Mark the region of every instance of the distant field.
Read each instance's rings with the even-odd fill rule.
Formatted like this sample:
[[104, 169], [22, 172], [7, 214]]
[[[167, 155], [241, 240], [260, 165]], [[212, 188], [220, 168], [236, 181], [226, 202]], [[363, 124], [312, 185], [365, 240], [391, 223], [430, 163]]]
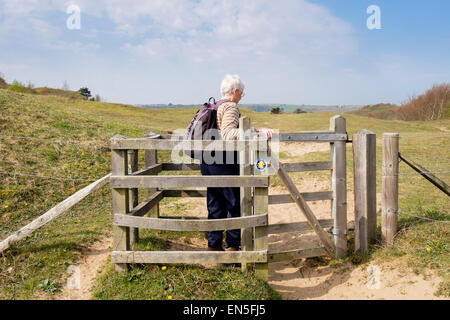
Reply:
[[[186, 127], [196, 110], [192, 108], [161, 110], [59, 97], [24, 94], [0, 89], [0, 171], [10, 173], [1, 175], [0, 202], [0, 239], [29, 222], [84, 186], [110, 172], [109, 139], [117, 133], [128, 137], [142, 137], [149, 131], [163, 133]], [[65, 269], [80, 257], [81, 249], [111, 234], [111, 200], [109, 188], [104, 188], [74, 207], [61, 217], [41, 229], [0, 256], [0, 299], [51, 298], [66, 279]], [[441, 221], [449, 221], [450, 203], [445, 195], [401, 163], [400, 190], [400, 232], [398, 238], [399, 247], [391, 252], [378, 247], [372, 254], [393, 258], [406, 257], [416, 271], [437, 269], [444, 278], [439, 294], [450, 295], [450, 264], [448, 260], [450, 232], [449, 224]], [[345, 113], [349, 136], [362, 129], [373, 130], [377, 135], [377, 192], [381, 192], [381, 137], [383, 132], [400, 132], [400, 152], [429, 169], [446, 182], [450, 184], [450, 119], [429, 122], [381, 120]], [[250, 117], [252, 126], [273, 128], [285, 132], [328, 129], [330, 118], [337, 113], [331, 112], [274, 115], [242, 108], [241, 115]], [[254, 281], [247, 281], [240, 271], [227, 271], [226, 276], [237, 280], [232, 287], [217, 285], [222, 298], [228, 299], [227, 292], [242, 292], [245, 299], [266, 299], [278, 297], [271, 290]], [[127, 278], [104, 278], [96, 289], [96, 298], [126, 298], [133, 294], [133, 287], [125, 286]], [[173, 234], [159, 232], [148, 235], [148, 242], [164, 247]], [[146, 276], [141, 273], [131, 275], [143, 281], [155, 281], [161, 284], [163, 275], [154, 270]], [[350, 143], [347, 149], [348, 180], [349, 190], [353, 189], [352, 152]], [[212, 275], [197, 268], [189, 269], [189, 281], [195, 281], [198, 277], [211, 280]], [[300, 160], [309, 161], [328, 158], [329, 154], [318, 152], [306, 156]], [[213, 295], [202, 291], [200, 297], [190, 292], [195, 298], [214, 299]], [[434, 220], [421, 220], [413, 216], [423, 216]], [[183, 210], [176, 206], [166, 203], [173, 210]], [[294, 181], [301, 182], [299, 175], [293, 175]], [[272, 185], [279, 183], [275, 177], [271, 181]], [[63, 180], [54, 180], [47, 177], [57, 177]], [[151, 288], [144, 287], [142, 294]], [[50, 140], [34, 140], [29, 137]], [[168, 155], [162, 153], [160, 160]]]
[[[357, 110], [363, 107], [362, 106], [352, 105], [335, 106], [315, 105], [298, 105], [276, 104], [241, 104], [241, 107], [254, 111], [259, 112], [269, 112], [273, 108], [277, 107], [281, 108], [283, 112], [293, 112], [298, 109], [300, 109], [306, 112], [349, 112]], [[180, 104], [176, 105], [158, 104], [152, 105], [139, 105], [137, 106], [152, 109], [180, 108], [198, 108], [201, 104], [195, 105], [184, 105]]]

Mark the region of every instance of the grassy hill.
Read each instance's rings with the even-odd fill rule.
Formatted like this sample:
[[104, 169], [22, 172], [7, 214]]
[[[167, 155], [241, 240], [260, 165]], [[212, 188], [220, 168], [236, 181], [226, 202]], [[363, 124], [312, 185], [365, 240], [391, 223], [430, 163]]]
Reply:
[[[89, 101], [67, 97], [19, 93], [0, 89], [0, 174], [2, 181], [0, 191], [0, 240], [85, 186], [110, 172], [109, 138], [118, 133], [128, 137], [142, 137], [149, 131], [160, 133], [186, 127], [196, 110], [189, 108], [173, 109], [164, 111], [123, 105]], [[54, 221], [15, 245], [0, 256], [0, 299], [51, 298], [64, 282], [66, 268], [80, 257], [82, 249], [111, 234], [111, 201], [109, 189], [103, 188]], [[439, 293], [449, 295], [450, 287], [448, 252], [450, 238], [447, 220], [450, 209], [448, 198], [404, 166], [400, 169], [407, 174], [400, 177], [400, 208], [404, 212], [427, 217], [439, 222], [426, 221], [406, 215], [400, 215], [399, 247], [389, 251], [378, 249], [372, 253], [392, 257], [405, 256], [418, 271], [433, 268], [438, 269], [445, 278]], [[181, 267], [170, 272], [170, 276], [177, 281], [186, 281], [184, 292], [172, 293], [157, 266], [149, 266], [143, 273], [141, 269], [134, 270], [128, 275], [116, 275], [108, 268], [107, 275], [98, 281], [95, 298], [142, 298], [165, 299], [170, 293], [176, 299], [229, 299], [270, 299], [280, 297], [267, 284], [242, 274], [239, 270], [229, 269], [213, 272], [200, 267]], [[432, 171], [447, 171], [450, 160], [449, 141], [450, 121], [416, 122], [378, 120], [351, 114], [345, 114], [350, 135], [364, 128], [375, 131], [380, 139], [382, 132], [399, 132], [402, 136], [400, 151]], [[331, 113], [285, 114], [276, 115], [251, 111], [243, 108], [240, 113], [251, 118], [252, 126], [278, 128], [282, 131], [319, 130], [328, 129]], [[167, 247], [168, 241], [179, 235], [171, 232], [149, 232], [144, 234], [142, 246], [155, 250]], [[190, 292], [188, 284], [201, 280], [208, 290]], [[352, 190], [351, 150], [350, 145], [347, 151], [349, 189]], [[330, 156], [325, 153], [310, 154], [301, 160], [322, 160]], [[175, 211], [184, 209], [173, 205], [165, 198], [162, 209]], [[381, 171], [381, 145], [377, 145], [378, 157], [378, 176]], [[449, 183], [448, 173], [436, 174]], [[218, 277], [233, 278], [233, 282], [218, 281]], [[301, 174], [295, 174], [293, 179], [301, 184]], [[168, 153], [160, 153], [160, 160], [167, 160]], [[376, 188], [380, 193], [381, 181], [379, 177]], [[270, 185], [280, 184], [274, 176]], [[431, 254], [424, 249], [432, 247]], [[192, 238], [200, 234], [190, 234]]]
[[444, 83], [439, 85], [435, 85], [424, 93], [418, 96], [414, 96], [408, 99], [409, 100], [400, 106], [382, 103], [373, 105], [369, 105], [357, 110], [350, 112], [354, 114], [378, 119], [393, 120], [420, 121], [431, 121], [441, 119], [450, 119], [450, 83]]

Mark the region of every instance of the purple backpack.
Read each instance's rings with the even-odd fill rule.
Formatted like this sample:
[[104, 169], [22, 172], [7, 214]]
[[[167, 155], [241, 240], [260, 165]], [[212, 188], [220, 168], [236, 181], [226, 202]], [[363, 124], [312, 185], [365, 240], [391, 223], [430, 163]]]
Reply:
[[[212, 129], [218, 129], [217, 124], [217, 110], [220, 105], [226, 102], [228, 102], [231, 100], [226, 99], [216, 102], [212, 96], [208, 102], [203, 104], [203, 105], [197, 112], [189, 124], [187, 128], [184, 136], [184, 140], [203, 140], [206, 131]], [[193, 158], [201, 160], [202, 158], [202, 152], [198, 151], [186, 150], [185, 154]], [[211, 100], [213, 100], [214, 104], [211, 104]]]

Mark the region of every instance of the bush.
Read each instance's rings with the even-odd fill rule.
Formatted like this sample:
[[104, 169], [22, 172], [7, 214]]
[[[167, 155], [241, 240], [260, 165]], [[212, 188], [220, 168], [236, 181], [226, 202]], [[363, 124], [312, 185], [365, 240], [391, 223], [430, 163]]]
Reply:
[[8, 85], [7, 89], [16, 92], [24, 93], [28, 93], [32, 94], [35, 93], [33, 89], [33, 87], [30, 83], [28, 86], [26, 86], [18, 81], [16, 80], [15, 80], [9, 85]]
[[450, 83], [443, 83], [445, 84], [435, 85], [423, 94], [417, 97], [413, 96], [397, 110], [396, 118], [400, 120], [406, 120], [410, 121], [419, 120], [425, 121], [441, 119], [448, 116], [450, 107]]
[[305, 113], [307, 112], [299, 108], [298, 108], [296, 109], [295, 109], [294, 113], [296, 114], [300, 114]]
[[281, 113], [281, 109], [279, 107], [276, 107], [272, 108], [270, 112], [273, 114], [279, 114]]
[[7, 89], [8, 85], [4, 79], [2, 74], [0, 72], [0, 89]]

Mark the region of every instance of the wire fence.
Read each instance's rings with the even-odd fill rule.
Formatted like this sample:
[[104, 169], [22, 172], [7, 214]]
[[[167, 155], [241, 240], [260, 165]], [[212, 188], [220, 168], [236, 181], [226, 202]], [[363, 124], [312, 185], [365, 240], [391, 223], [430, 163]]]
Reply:
[[92, 179], [73, 178], [55, 177], [45, 176], [30, 174], [26, 174], [15, 172], [10, 172], [0, 171], [0, 174], [12, 176], [31, 177], [39, 178], [44, 179], [48, 179], [62, 181], [77, 181], [88, 182], [92, 182], [97, 181]]
[[[435, 219], [423, 216], [413, 214], [406, 212], [403, 211], [399, 209], [398, 212], [399, 214], [408, 216], [432, 222], [446, 223], [450, 223], [450, 220], [440, 220]], [[450, 215], [445, 215], [449, 218], [450, 219]]]
[[26, 140], [40, 142], [46, 143], [50, 143], [64, 145], [69, 145], [87, 147], [93, 147], [97, 148], [108, 149], [109, 151], [109, 146], [100, 144], [94, 141], [84, 141], [80, 142], [64, 141], [51, 139], [39, 138], [27, 136], [18, 136], [0, 135], [0, 138], [5, 139]]

